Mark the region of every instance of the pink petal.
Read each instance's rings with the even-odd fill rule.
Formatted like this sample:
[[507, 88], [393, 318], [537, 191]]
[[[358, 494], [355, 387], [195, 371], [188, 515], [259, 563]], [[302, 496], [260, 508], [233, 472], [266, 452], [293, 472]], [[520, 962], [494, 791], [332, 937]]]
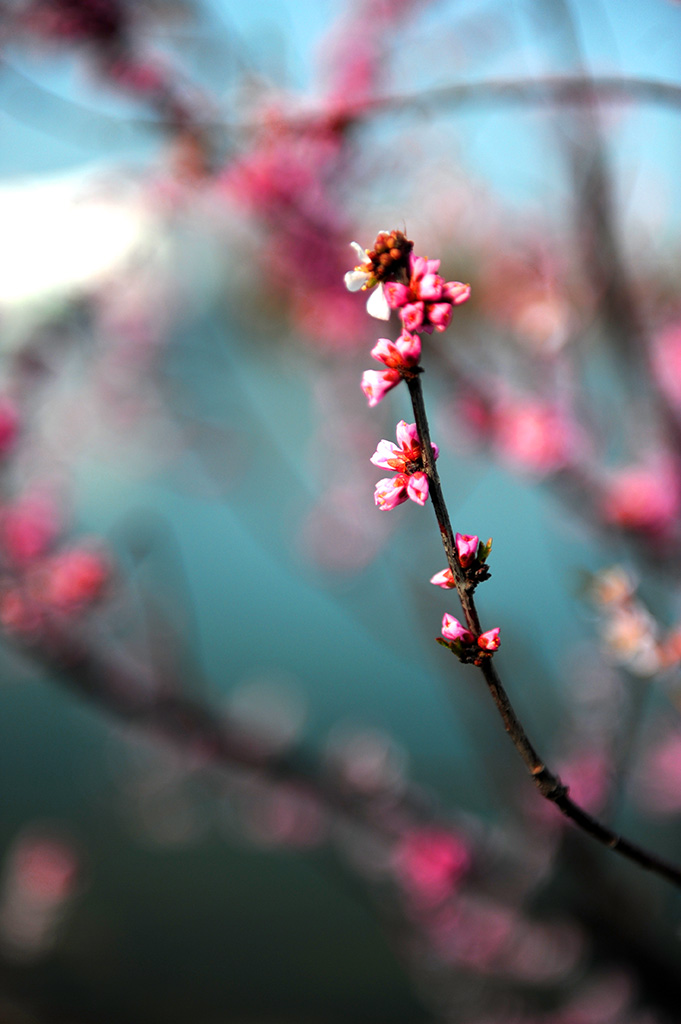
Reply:
[[460, 640], [464, 643], [473, 643], [475, 638], [472, 633], [454, 617], [448, 613], [445, 613], [442, 622], [442, 634], [446, 639], [455, 640]]
[[451, 589], [455, 587], [454, 577], [450, 568], [447, 568], [433, 575], [430, 580], [431, 583], [444, 589]]
[[397, 477], [380, 480], [376, 485], [374, 496], [375, 503], [379, 509], [384, 511], [393, 509], [398, 505], [406, 501], [408, 497], [406, 490], [406, 476], [400, 473]]
[[443, 287], [445, 283], [443, 279], [437, 274], [426, 274], [420, 282], [418, 289], [418, 294], [419, 298], [425, 301], [437, 301], [443, 299]]
[[378, 371], [368, 370], [363, 373], [361, 384], [361, 388], [367, 398], [370, 407], [374, 407], [382, 400], [386, 393], [396, 386], [400, 381], [400, 375], [396, 370], [388, 369], [383, 371]]
[[478, 638], [477, 642], [479, 647], [484, 650], [495, 651], [500, 647], [500, 631], [499, 627], [495, 627], [481, 634]]
[[428, 306], [428, 317], [432, 325], [440, 332], [445, 330], [451, 321], [452, 313], [452, 307], [450, 303], [434, 303]]
[[406, 365], [411, 366], [417, 365], [421, 356], [422, 345], [420, 337], [415, 334], [411, 334], [404, 330], [394, 344]]
[[443, 297], [447, 298], [455, 305], [461, 304], [469, 299], [471, 292], [471, 288], [469, 284], [465, 284], [461, 282], [446, 282], [443, 289]]
[[383, 338], [379, 338], [376, 344], [370, 353], [373, 358], [391, 368], [395, 368], [398, 363], [402, 362], [401, 355], [396, 346], [391, 340]]
[[423, 302], [411, 303], [400, 309], [400, 316], [405, 329], [411, 332], [419, 331], [423, 323], [425, 306]]
[[427, 475], [423, 472], [419, 471], [410, 475], [408, 479], [407, 489], [408, 497], [421, 506], [425, 505], [428, 497], [429, 489]]
[[402, 452], [390, 441], [384, 439], [379, 442], [375, 453], [371, 457], [370, 462], [380, 468], [392, 469], [390, 462], [402, 456]]
[[402, 449], [406, 450], [416, 446], [420, 446], [418, 431], [415, 423], [408, 424], [403, 420], [397, 424], [396, 431], [396, 436], [398, 443]]
[[389, 282], [384, 285], [384, 292], [389, 306], [393, 309], [397, 309], [407, 304], [409, 300], [410, 292], [409, 288], [405, 285], [397, 282]]
[[456, 546], [457, 552], [460, 562], [463, 567], [467, 567], [474, 559], [479, 545], [479, 537], [475, 535], [463, 535], [456, 533]]

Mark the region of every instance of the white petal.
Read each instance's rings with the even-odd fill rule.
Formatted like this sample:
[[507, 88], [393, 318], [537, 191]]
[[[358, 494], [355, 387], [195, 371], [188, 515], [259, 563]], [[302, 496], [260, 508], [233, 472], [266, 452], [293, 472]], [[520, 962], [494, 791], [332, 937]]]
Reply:
[[374, 289], [367, 302], [367, 311], [372, 317], [386, 321], [389, 320], [391, 311], [384, 293], [382, 283]]
[[367, 251], [363, 248], [356, 242], [349, 243], [354, 250], [357, 257], [359, 263], [365, 263], [367, 260]]
[[360, 270], [354, 270], [346, 273], [344, 279], [346, 288], [352, 292], [360, 290], [363, 288], [369, 279], [369, 274]]

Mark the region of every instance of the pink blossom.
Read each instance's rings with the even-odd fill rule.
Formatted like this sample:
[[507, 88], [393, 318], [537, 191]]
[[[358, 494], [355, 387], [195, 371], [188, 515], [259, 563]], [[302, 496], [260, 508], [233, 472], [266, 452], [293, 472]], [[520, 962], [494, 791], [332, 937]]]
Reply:
[[479, 537], [475, 535], [462, 535], [457, 533], [455, 538], [456, 544], [456, 548], [460, 563], [464, 568], [468, 567], [475, 558], [479, 543]]
[[677, 474], [670, 463], [660, 462], [656, 465], [642, 465], [628, 467], [613, 474], [607, 484], [602, 502], [602, 514], [607, 522], [624, 528], [658, 535], [669, 531], [675, 524], [681, 509], [681, 487]]
[[542, 475], [560, 470], [569, 461], [578, 439], [575, 427], [552, 407], [536, 401], [518, 401], [502, 405], [495, 411], [495, 443], [500, 456], [521, 470]]
[[37, 606], [25, 596], [18, 586], [8, 586], [0, 589], [0, 624], [8, 633], [27, 634], [35, 633], [40, 627], [40, 615]]
[[470, 285], [465, 283], [452, 281], [445, 283], [442, 294], [444, 298], [448, 299], [453, 305], [459, 305], [470, 299], [471, 289]]
[[[416, 426], [403, 420], [397, 424], [396, 433], [398, 445], [384, 439], [380, 441], [371, 461], [375, 466], [394, 470], [399, 474], [396, 478], [378, 481], [375, 491], [375, 502], [381, 510], [390, 510], [408, 498], [423, 506], [428, 498], [429, 488], [427, 475], [423, 470], [422, 450]], [[434, 458], [438, 457], [438, 448], [432, 444]]]
[[430, 331], [427, 326], [423, 326], [423, 330], [429, 333], [434, 329], [440, 332], [444, 331], [448, 326], [451, 320], [452, 314], [452, 306], [448, 303], [438, 302], [440, 303], [433, 303], [428, 306], [428, 318], [430, 322]]
[[453, 589], [456, 585], [452, 571], [449, 567], [433, 575], [430, 580], [431, 583], [444, 589]]
[[360, 387], [367, 398], [370, 407], [374, 407], [384, 398], [387, 393], [400, 383], [401, 378], [397, 369], [387, 369], [382, 371], [366, 370], [363, 374]]
[[377, 483], [374, 496], [376, 505], [382, 510], [390, 510], [408, 499], [412, 500], [423, 507], [427, 499], [429, 491], [428, 480], [425, 472], [420, 471], [411, 474], [401, 473], [394, 477], [381, 480]]
[[678, 815], [681, 811], [681, 732], [671, 732], [656, 739], [641, 767], [636, 780], [635, 795], [640, 806], [647, 812], [651, 811], [663, 815], [673, 814]]
[[385, 297], [390, 308], [398, 309], [404, 327], [407, 331], [431, 333], [434, 329], [438, 331], [444, 331], [451, 321], [453, 306], [461, 304], [470, 297], [470, 287], [460, 282], [446, 282], [438, 273], [440, 262], [436, 260], [428, 260], [422, 257], [415, 257], [412, 252], [409, 258], [410, 279], [408, 285], [398, 281], [385, 283]]
[[43, 568], [42, 598], [48, 603], [56, 607], [66, 610], [92, 602], [100, 596], [109, 577], [109, 565], [103, 556], [94, 551], [76, 548], [56, 555]]
[[422, 471], [418, 471], [409, 475], [407, 487], [408, 497], [421, 506], [425, 505], [429, 494], [429, 488], [428, 479], [426, 473]]
[[446, 639], [455, 641], [458, 640], [465, 644], [472, 644], [476, 641], [473, 634], [454, 617], [448, 613], [445, 613], [442, 622], [442, 634]]
[[[408, 424], [403, 420], [398, 423], [396, 430], [396, 435], [399, 447], [384, 439], [380, 441], [376, 451], [370, 461], [375, 465], [381, 468], [391, 469], [401, 473], [415, 473], [422, 468], [422, 450], [416, 424]], [[434, 458], [438, 458], [439, 450], [437, 445], [431, 444]]]
[[418, 365], [421, 354], [421, 342], [419, 336], [403, 331], [395, 342], [383, 338], [379, 339], [371, 352], [372, 357], [381, 362], [391, 369], [403, 369], [412, 368]]
[[660, 388], [677, 409], [681, 408], [681, 322], [676, 322], [664, 330], [655, 340], [653, 348], [652, 359], [653, 370]]
[[451, 895], [470, 865], [470, 854], [467, 846], [461, 838], [440, 828], [426, 827], [411, 830], [398, 842], [393, 855], [393, 868], [400, 883], [408, 896], [424, 906], [434, 906]]
[[398, 282], [388, 282], [384, 288], [386, 298], [391, 309], [398, 309], [406, 305], [410, 300], [410, 290], [408, 285]]
[[400, 314], [404, 327], [408, 331], [415, 331], [427, 330], [424, 326], [425, 305], [422, 301], [415, 303], [410, 303], [406, 305], [401, 309]]
[[34, 494], [22, 498], [0, 512], [0, 542], [5, 553], [14, 563], [25, 565], [44, 554], [56, 537], [58, 530], [57, 514], [53, 502], [43, 494]]
[[19, 420], [17, 409], [13, 403], [5, 397], [0, 397], [0, 456], [5, 454], [13, 445], [18, 432]]
[[391, 510], [407, 500], [409, 496], [407, 489], [409, 479], [406, 474], [400, 474], [392, 478], [386, 478], [379, 481], [376, 485], [374, 496], [375, 503], [379, 509], [384, 511]]
[[497, 650], [500, 645], [500, 631], [499, 627], [495, 627], [484, 632], [478, 636], [477, 642], [479, 647], [483, 650], [492, 652]]

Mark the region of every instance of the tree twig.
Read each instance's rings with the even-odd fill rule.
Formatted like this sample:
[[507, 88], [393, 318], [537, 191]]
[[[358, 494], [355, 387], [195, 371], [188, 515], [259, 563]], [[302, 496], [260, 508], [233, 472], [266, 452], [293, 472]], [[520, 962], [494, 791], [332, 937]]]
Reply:
[[[496, 669], [493, 658], [485, 657], [478, 666], [504, 724], [505, 729], [523, 761], [538, 790], [543, 797], [556, 805], [561, 812], [583, 831], [605, 846], [681, 888], [681, 869], [614, 832], [591, 815], [569, 797], [569, 790], [540, 757], [528, 737], [509, 699]], [[414, 375], [406, 378], [423, 455], [423, 461], [429, 481], [429, 491], [449, 566], [453, 575], [467, 626], [476, 637], [481, 633], [480, 621], [473, 595], [474, 584], [466, 578], [458, 559], [454, 536], [431, 446], [430, 435], [420, 376]]]

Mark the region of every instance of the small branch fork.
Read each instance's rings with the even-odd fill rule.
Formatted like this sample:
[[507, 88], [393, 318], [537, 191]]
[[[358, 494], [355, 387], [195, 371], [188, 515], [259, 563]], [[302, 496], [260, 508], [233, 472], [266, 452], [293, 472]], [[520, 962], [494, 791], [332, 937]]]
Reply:
[[[542, 796], [556, 805], [563, 814], [594, 839], [642, 867], [662, 877], [681, 889], [681, 869], [651, 853], [614, 832], [589, 814], [569, 797], [569, 790], [541, 759], [529, 739], [508, 697], [495, 667], [493, 657], [485, 657], [478, 666], [501, 717], [506, 730]], [[423, 455], [423, 461], [429, 481], [429, 491], [449, 566], [453, 575], [468, 629], [477, 637], [482, 631], [473, 596], [474, 585], [465, 575], [458, 560], [453, 532], [432, 450], [420, 376], [416, 374], [404, 377], [409, 391]]]

